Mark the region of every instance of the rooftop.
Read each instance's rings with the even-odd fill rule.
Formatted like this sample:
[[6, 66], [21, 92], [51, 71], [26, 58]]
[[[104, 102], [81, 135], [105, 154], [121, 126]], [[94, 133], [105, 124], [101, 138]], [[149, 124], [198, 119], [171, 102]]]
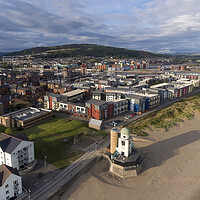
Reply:
[[2, 133], [0, 135], [0, 146], [3, 151], [8, 153], [12, 153], [17, 146], [22, 142], [22, 140], [13, 136]]
[[19, 175], [17, 170], [12, 168], [13, 167], [10, 167], [6, 165], [2, 164], [1, 166], [0, 164], [0, 186], [1, 188], [10, 176], [12, 174]]
[[25, 121], [27, 120], [35, 117], [45, 113], [52, 112], [49, 110], [43, 109], [39, 108], [41, 109], [30, 107], [28, 108], [27, 108], [14, 112], [9, 113], [2, 116], [2, 117], [6, 117], [11, 116], [13, 118], [17, 119], [21, 121]]
[[151, 88], [157, 88], [167, 86], [171, 85], [168, 83], [160, 83], [162, 84], [158, 84], [151, 86], [149, 87]]
[[65, 97], [70, 97], [81, 94], [85, 92], [85, 90], [79, 89], [75, 89], [77, 90], [73, 90], [69, 92], [67, 92], [63, 94], [61, 95]]
[[61, 97], [61, 95], [53, 93], [51, 93], [47, 95], [51, 97], [56, 97], [57, 98]]
[[107, 103], [108, 103], [108, 102], [100, 100], [91, 99], [85, 103], [93, 104], [98, 106], [103, 105]]
[[145, 97], [143, 96], [131, 94], [132, 95], [127, 95], [126, 98], [139, 99], [137, 100], [145, 99]]

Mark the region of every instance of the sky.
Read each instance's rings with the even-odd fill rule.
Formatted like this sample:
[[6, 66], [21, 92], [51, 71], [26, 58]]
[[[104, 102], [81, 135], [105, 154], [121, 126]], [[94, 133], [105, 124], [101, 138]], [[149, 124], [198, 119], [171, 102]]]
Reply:
[[194, 52], [200, 52], [200, 4], [198, 0], [103, 0], [0, 0], [0, 52], [10, 52], [34, 47], [84, 43], [111, 46], [139, 50], [144, 50], [157, 53]]

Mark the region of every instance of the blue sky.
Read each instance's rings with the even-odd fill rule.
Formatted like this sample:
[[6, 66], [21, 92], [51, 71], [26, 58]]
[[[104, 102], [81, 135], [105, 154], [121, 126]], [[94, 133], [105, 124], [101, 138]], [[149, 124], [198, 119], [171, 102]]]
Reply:
[[33, 47], [44, 46], [49, 46], [76, 43], [90, 43], [141, 50], [145, 50], [158, 53], [189, 52], [200, 52], [200, 3], [196, 0], [127, 0], [125, 1], [117, 0], [28, 0], [0, 0], [0, 52], [9, 52]]

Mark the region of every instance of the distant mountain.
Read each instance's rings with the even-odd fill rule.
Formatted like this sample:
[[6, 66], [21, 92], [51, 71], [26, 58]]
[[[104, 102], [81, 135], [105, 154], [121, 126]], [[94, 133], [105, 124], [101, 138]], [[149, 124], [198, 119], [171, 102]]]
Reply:
[[71, 57], [84, 56], [103, 57], [110, 56], [108, 57], [127, 58], [147, 58], [166, 57], [170, 57], [169, 55], [159, 54], [155, 54], [150, 52], [144, 51], [131, 50], [129, 49], [112, 47], [99, 45], [91, 44], [69, 44], [71, 45], [66, 45], [50, 47], [39, 47], [23, 50], [24, 51], [15, 52], [8, 54], [9, 56], [22, 55], [27, 55], [27, 54], [31, 55], [35, 55], [41, 57], [53, 58], [58, 57]]
[[191, 52], [184, 51], [180, 52], [176, 52], [170, 55], [177, 55], [190, 56], [200, 56], [200, 52]]

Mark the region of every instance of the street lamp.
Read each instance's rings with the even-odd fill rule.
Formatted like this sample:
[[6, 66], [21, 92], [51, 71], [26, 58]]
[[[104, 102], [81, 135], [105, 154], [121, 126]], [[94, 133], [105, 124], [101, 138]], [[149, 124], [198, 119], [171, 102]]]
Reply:
[[31, 191], [32, 190], [28, 189], [28, 199], [31, 200]]
[[47, 156], [45, 154], [44, 159], [44, 166], [47, 167]]

